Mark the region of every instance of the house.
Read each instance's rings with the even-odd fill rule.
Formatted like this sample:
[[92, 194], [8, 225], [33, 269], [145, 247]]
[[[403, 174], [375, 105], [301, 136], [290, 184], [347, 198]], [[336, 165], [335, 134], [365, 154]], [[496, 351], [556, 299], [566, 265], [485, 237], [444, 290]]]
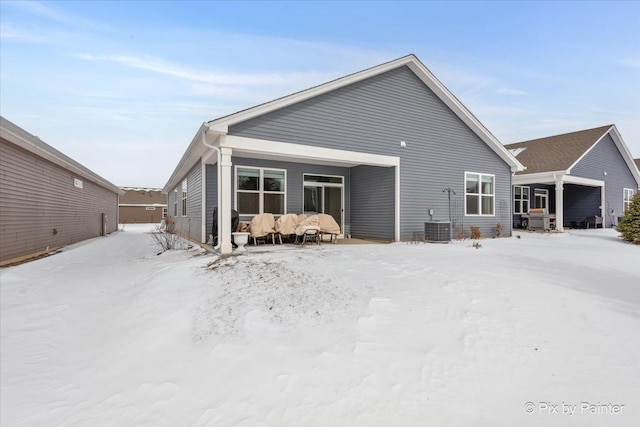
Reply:
[[617, 225], [618, 217], [622, 216], [631, 198], [640, 185], [640, 174], [627, 147], [615, 125], [607, 125], [601, 127], [505, 145], [527, 169], [523, 171], [517, 171], [513, 179], [514, 189], [514, 222], [517, 226], [527, 214], [530, 208], [543, 208], [556, 217], [557, 228], [585, 226], [588, 218], [603, 218], [603, 227], [611, 227]]
[[119, 220], [121, 224], [146, 223], [160, 223], [162, 219], [166, 217], [167, 211], [167, 193], [162, 193], [162, 189], [155, 188], [120, 187], [124, 193], [119, 200]]
[[54, 249], [90, 238], [110, 233], [117, 230], [118, 218], [118, 198], [121, 192], [119, 188], [6, 119], [0, 116], [0, 266], [46, 253]]
[[413, 55], [409, 55], [273, 101], [204, 123], [200, 127], [163, 189], [168, 195], [169, 215], [175, 217], [177, 230], [194, 240], [205, 242], [212, 224], [211, 212], [214, 206], [221, 206], [221, 253], [231, 252], [229, 211], [236, 209], [244, 220], [265, 211], [275, 214], [311, 212], [329, 213], [337, 220], [344, 236], [395, 241], [411, 239], [414, 233], [424, 233], [427, 220], [453, 220], [458, 227], [478, 226], [485, 235], [493, 235], [497, 224], [504, 224], [504, 235], [511, 234], [511, 175], [523, 167], [509, 152], [447, 88]]

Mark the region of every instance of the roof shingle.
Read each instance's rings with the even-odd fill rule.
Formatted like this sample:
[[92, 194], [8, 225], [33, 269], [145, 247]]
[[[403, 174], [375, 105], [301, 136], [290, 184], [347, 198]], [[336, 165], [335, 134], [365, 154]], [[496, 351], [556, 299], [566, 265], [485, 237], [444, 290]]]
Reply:
[[[521, 172], [517, 172], [518, 175], [535, 173], [567, 170], [571, 166], [609, 130], [614, 125], [607, 125], [596, 128], [547, 137], [505, 145], [505, 147], [511, 151], [516, 153], [516, 157], [527, 169]], [[514, 151], [518, 148], [522, 150]]]

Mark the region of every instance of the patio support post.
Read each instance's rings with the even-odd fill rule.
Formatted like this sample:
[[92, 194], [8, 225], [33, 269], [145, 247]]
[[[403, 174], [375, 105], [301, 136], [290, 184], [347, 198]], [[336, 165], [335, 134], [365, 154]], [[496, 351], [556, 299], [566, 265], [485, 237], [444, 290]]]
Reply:
[[231, 218], [232, 202], [231, 191], [232, 187], [231, 172], [232, 161], [231, 160], [232, 148], [221, 147], [221, 183], [220, 187], [221, 197], [221, 202], [218, 208], [218, 214], [221, 221], [219, 233], [219, 238], [221, 243], [220, 250], [221, 254], [232, 254], [231, 233]]
[[555, 182], [556, 211], [556, 231], [563, 231], [564, 216], [563, 203], [563, 180], [556, 177]]

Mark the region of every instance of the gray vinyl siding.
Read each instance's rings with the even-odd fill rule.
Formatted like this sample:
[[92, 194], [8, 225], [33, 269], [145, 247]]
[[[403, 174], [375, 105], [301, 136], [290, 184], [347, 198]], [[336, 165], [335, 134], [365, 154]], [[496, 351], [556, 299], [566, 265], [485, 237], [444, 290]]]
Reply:
[[[187, 181], [187, 216], [182, 216], [182, 179], [178, 185], [178, 213], [175, 218], [176, 222], [176, 231], [180, 234], [196, 241], [201, 241], [201, 219], [202, 215], [201, 208], [202, 185], [201, 172], [201, 165], [198, 161], [189, 172], [186, 177]], [[169, 199], [173, 199], [173, 194], [171, 194]], [[174, 206], [170, 204], [170, 207]]]
[[[4, 261], [17, 257], [25, 256], [49, 249], [57, 248], [101, 235], [102, 214], [106, 213], [108, 217], [107, 233], [117, 231], [118, 211], [118, 194], [77, 175], [53, 163], [23, 149], [1, 138], [0, 148], [0, 261]], [[83, 181], [83, 188], [74, 187], [74, 177]]]
[[[232, 135], [400, 157], [401, 207], [401, 236], [410, 236], [412, 232], [424, 229], [424, 221], [428, 220], [427, 209], [434, 209], [434, 219], [449, 220], [449, 206], [444, 188], [451, 187], [456, 193], [453, 203], [460, 215], [459, 221], [467, 231], [470, 225], [480, 225], [483, 235], [492, 235], [498, 222], [504, 223], [504, 235], [511, 234], [511, 174], [509, 166], [500, 158], [406, 67], [396, 69], [232, 126], [228, 133]], [[496, 178], [496, 215], [485, 217], [465, 216], [462, 210], [464, 195], [464, 171], [494, 174]], [[386, 226], [373, 232], [380, 237], [387, 234]], [[406, 141], [406, 149], [400, 148], [400, 141]], [[372, 181], [371, 186], [376, 187], [380, 183]]]
[[[636, 190], [638, 186], [630, 170], [609, 134], [607, 134], [600, 142], [589, 151], [585, 157], [578, 162], [571, 170], [571, 175], [576, 176], [601, 180], [605, 181], [605, 219], [607, 228], [612, 225], [611, 217], [615, 218], [622, 215], [623, 209], [623, 188], [630, 188]], [[611, 209], [615, 212], [613, 214], [609, 213]]]
[[351, 169], [351, 236], [357, 238], [391, 240], [395, 240], [395, 168], [391, 168], [368, 166], [356, 166]]
[[217, 183], [217, 164], [212, 165], [206, 165], [206, 232], [207, 236], [212, 233], [212, 229], [213, 221], [212, 217], [213, 213], [213, 208], [217, 206], [217, 190], [218, 192]]

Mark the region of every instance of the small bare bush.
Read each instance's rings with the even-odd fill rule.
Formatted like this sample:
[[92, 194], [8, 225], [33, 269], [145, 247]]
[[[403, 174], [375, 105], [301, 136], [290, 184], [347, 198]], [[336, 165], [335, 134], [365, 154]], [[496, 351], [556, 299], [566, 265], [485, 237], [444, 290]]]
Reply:
[[459, 241], [461, 241], [465, 239], [463, 226], [459, 225], [460, 226], [455, 226], [454, 232], [455, 234], [455, 239]]
[[471, 239], [477, 240], [481, 238], [481, 234], [480, 227], [476, 226], [470, 226], [470, 231]]
[[497, 223], [495, 230], [495, 234], [497, 238], [500, 238], [502, 235], [503, 231], [503, 227], [502, 223]]

